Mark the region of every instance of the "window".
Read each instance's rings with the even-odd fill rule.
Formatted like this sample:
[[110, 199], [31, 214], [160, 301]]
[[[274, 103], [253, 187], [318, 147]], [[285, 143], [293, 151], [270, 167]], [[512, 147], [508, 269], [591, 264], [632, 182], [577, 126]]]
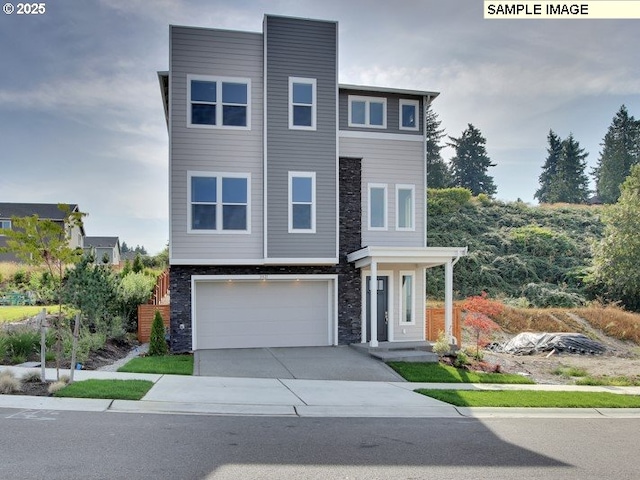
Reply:
[[289, 172], [289, 220], [288, 225], [289, 229], [289, 233], [315, 233], [315, 172]]
[[369, 230], [387, 230], [387, 184], [369, 184], [369, 203], [368, 220]]
[[197, 173], [189, 172], [190, 231], [205, 233], [221, 232], [232, 233], [249, 233], [249, 192], [250, 178], [248, 174], [220, 173]]
[[349, 96], [349, 127], [386, 128], [386, 98], [373, 97]]
[[412, 185], [397, 185], [396, 190], [396, 204], [397, 208], [396, 213], [396, 229], [399, 230], [412, 231], [415, 229], [414, 222], [414, 191], [415, 187]]
[[399, 126], [399, 130], [407, 130], [418, 131], [419, 127], [419, 120], [418, 116], [419, 108], [419, 102], [416, 100], [405, 100], [401, 99], [399, 103], [399, 109], [400, 113]]
[[188, 127], [213, 128], [217, 127], [246, 129], [250, 127], [250, 106], [249, 101], [250, 79], [219, 78], [193, 75], [187, 75], [188, 91]]
[[[9, 220], [0, 220], [0, 230], [5, 229], [11, 229], [11, 221]], [[0, 234], [1, 235], [2, 235], [1, 231]]]
[[297, 129], [316, 130], [316, 80], [296, 77], [289, 77], [289, 129]]
[[400, 323], [415, 323], [414, 310], [415, 284], [413, 272], [401, 272], [401, 284], [400, 311], [401, 315], [400, 319]]

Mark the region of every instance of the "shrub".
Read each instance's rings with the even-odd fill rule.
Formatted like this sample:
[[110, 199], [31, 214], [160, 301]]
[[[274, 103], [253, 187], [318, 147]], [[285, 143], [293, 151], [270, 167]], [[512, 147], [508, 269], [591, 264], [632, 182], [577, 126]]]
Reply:
[[37, 330], [22, 329], [20, 330], [16, 330], [8, 334], [5, 338], [7, 352], [11, 357], [28, 359], [32, 355], [38, 352], [40, 348], [40, 335]]
[[439, 214], [448, 213], [453, 213], [470, 202], [472, 196], [472, 192], [466, 188], [454, 187], [455, 188], [435, 189], [428, 189], [427, 198], [427, 207], [430, 213], [435, 213]]
[[468, 356], [465, 351], [461, 350], [458, 350], [456, 354], [456, 358], [454, 361], [453, 365], [457, 368], [461, 368], [469, 364], [469, 360]]
[[135, 331], [137, 326], [137, 320], [135, 317], [138, 305], [146, 303], [151, 297], [155, 283], [155, 278], [148, 276], [143, 273], [129, 273], [121, 279], [118, 291], [118, 297], [123, 316], [128, 323], [126, 328], [130, 331]]
[[40, 372], [33, 370], [26, 372], [22, 377], [22, 382], [25, 383], [35, 383], [42, 382], [42, 378]]
[[476, 347], [475, 358], [481, 361], [480, 348], [489, 342], [494, 331], [500, 329], [499, 325], [494, 322], [490, 317], [496, 317], [502, 313], [504, 306], [499, 302], [491, 300], [487, 297], [486, 292], [482, 292], [481, 296], [474, 296], [467, 299], [462, 303], [462, 309], [467, 312], [464, 322], [464, 326], [472, 335], [475, 341]]
[[62, 380], [51, 383], [48, 388], [48, 393], [52, 395], [61, 390], [67, 386], [67, 382]]
[[21, 391], [21, 385], [20, 381], [16, 378], [14, 373], [8, 369], [4, 371], [0, 372], [0, 394], [10, 394]]
[[2, 363], [2, 360], [7, 356], [8, 350], [7, 341], [5, 337], [0, 335], [0, 363]]
[[583, 305], [586, 301], [584, 297], [577, 293], [568, 291], [556, 285], [543, 283], [528, 283], [523, 290], [523, 295], [530, 302], [533, 307], [543, 308], [552, 307], [575, 308]]
[[165, 337], [165, 329], [162, 316], [158, 310], [156, 310], [151, 329], [149, 351], [149, 356], [162, 356], [168, 354], [168, 349]]

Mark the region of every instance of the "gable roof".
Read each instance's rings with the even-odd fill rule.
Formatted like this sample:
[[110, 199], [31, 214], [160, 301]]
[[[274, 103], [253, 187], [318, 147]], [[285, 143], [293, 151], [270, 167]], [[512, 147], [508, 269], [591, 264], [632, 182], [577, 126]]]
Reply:
[[112, 237], [96, 236], [91, 237], [84, 237], [84, 248], [112, 248], [119, 247], [119, 237]]
[[[0, 203], [0, 219], [11, 219], [11, 217], [24, 217], [31, 216], [35, 214], [41, 219], [56, 220], [64, 220], [65, 216], [63, 211], [58, 208], [58, 204], [30, 203]], [[63, 204], [69, 206], [72, 212], [78, 212], [78, 204]]]

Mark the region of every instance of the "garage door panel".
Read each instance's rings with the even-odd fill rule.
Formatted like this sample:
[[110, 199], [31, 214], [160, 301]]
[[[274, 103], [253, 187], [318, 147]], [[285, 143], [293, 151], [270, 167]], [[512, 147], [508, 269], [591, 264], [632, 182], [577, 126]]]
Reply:
[[270, 281], [196, 282], [195, 299], [195, 321], [196, 348], [244, 348], [290, 346], [318, 346], [331, 344], [330, 335], [330, 293], [328, 281], [304, 281]]

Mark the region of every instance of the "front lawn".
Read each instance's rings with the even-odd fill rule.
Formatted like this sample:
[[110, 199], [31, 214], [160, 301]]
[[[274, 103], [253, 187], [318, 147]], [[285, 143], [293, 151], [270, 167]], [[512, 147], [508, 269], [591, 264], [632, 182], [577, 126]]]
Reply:
[[65, 387], [54, 394], [55, 397], [87, 398], [101, 399], [139, 400], [146, 394], [153, 385], [153, 382], [145, 380], [106, 380], [90, 379], [87, 380], [75, 382]]
[[118, 369], [118, 372], [145, 373], [156, 374], [193, 375], [193, 355], [167, 355], [165, 356], [153, 356], [137, 357], [132, 359], [126, 364]]
[[640, 408], [640, 396], [636, 395], [617, 394], [606, 392], [575, 392], [541, 391], [525, 391], [521, 390], [505, 391], [432, 390], [419, 388], [416, 392], [453, 405], [463, 407], [515, 407], [564, 408]]
[[391, 362], [387, 364], [409, 382], [450, 383], [488, 383], [511, 384], [531, 384], [535, 382], [524, 376], [513, 374], [474, 372], [456, 368], [436, 363]]

